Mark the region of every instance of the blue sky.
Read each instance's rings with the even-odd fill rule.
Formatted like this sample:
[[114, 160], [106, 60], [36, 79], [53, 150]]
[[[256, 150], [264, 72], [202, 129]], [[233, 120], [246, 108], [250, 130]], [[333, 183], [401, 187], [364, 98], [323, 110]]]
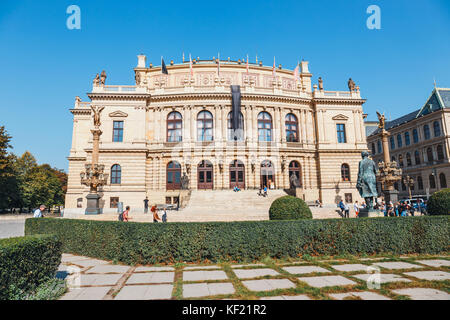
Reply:
[[[253, 62], [257, 54], [264, 65], [272, 65], [274, 55], [277, 62], [292, 70], [299, 59], [309, 60], [314, 82], [322, 75], [325, 90], [346, 90], [349, 76], [354, 79], [367, 101], [363, 108], [371, 120], [375, 118], [375, 110], [385, 110], [388, 117], [394, 118], [420, 107], [431, 93], [434, 77], [440, 87], [450, 87], [450, 0], [416, 1], [391, 0], [277, 1], [130, 1], [78, 0], [38, 1], [0, 0], [0, 125], [4, 125], [13, 137], [14, 152], [20, 154], [29, 149], [40, 161], [67, 170], [72, 131], [72, 116], [70, 112], [76, 94], [86, 101], [95, 74], [105, 68], [108, 75], [107, 84], [133, 84], [137, 55], [143, 52], [154, 65], [158, 65], [161, 54], [168, 60], [180, 61], [183, 52], [204, 58], [212, 58], [219, 51], [222, 58], [242, 58], [248, 55]], [[66, 26], [66, 9], [71, 3], [81, 7], [81, 30], [68, 30]], [[366, 27], [367, 7], [373, 3], [381, 8], [381, 30], [370, 30]]]

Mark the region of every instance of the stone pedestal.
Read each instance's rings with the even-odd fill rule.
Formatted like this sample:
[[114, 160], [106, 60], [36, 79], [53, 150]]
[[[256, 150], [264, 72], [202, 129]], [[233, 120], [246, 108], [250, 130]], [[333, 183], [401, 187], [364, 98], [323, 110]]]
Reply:
[[383, 190], [384, 197], [384, 201], [387, 206], [391, 200], [394, 205], [398, 200], [398, 191], [394, 189], [395, 190]]
[[100, 196], [97, 194], [89, 194], [86, 196], [87, 202], [87, 206], [85, 212], [86, 215], [102, 214], [102, 209], [99, 208], [99, 202]]
[[358, 215], [358, 217], [362, 218], [367, 217], [382, 217], [384, 216], [382, 212], [378, 210], [372, 209], [373, 210], [369, 210], [366, 208], [362, 209], [360, 209], [360, 211]]
[[294, 188], [294, 191], [295, 197], [299, 198], [303, 200], [305, 200], [305, 198], [303, 188], [302, 188], [296, 187], [298, 188]]

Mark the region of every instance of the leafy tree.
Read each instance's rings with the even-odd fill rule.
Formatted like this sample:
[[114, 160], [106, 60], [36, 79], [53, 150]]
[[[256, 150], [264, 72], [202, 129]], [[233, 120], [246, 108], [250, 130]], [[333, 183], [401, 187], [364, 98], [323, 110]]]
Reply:
[[9, 208], [13, 206], [17, 203], [19, 198], [18, 189], [18, 185], [15, 174], [14, 165], [14, 155], [8, 152], [8, 149], [13, 147], [10, 143], [12, 137], [8, 134], [4, 126], [0, 126], [0, 209]]

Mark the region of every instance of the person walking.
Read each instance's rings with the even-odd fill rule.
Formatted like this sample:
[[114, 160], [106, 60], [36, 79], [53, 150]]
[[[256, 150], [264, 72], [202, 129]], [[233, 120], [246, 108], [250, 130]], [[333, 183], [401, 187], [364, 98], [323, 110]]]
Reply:
[[355, 216], [358, 217], [360, 209], [358, 202], [359, 201], [355, 201], [354, 206]]
[[345, 215], [344, 217], [345, 205], [342, 199], [341, 200], [338, 205], [338, 207], [339, 207], [341, 211], [341, 215], [344, 219]]
[[159, 221], [157, 220], [161, 220], [158, 215], [157, 213], [157, 209], [156, 205], [153, 205], [151, 209], [151, 210], [153, 214], [153, 222], [156, 223]]
[[45, 216], [43, 216], [43, 212], [46, 208], [45, 205], [40, 205], [40, 207], [34, 211], [33, 217], [36, 218], [40, 218]]
[[167, 214], [166, 209], [164, 206], [162, 218], [162, 222], [165, 223], [167, 222]]
[[268, 189], [267, 186], [264, 186], [264, 190], [263, 188], [264, 193], [264, 197], [267, 197], [268, 193]]
[[149, 205], [148, 207], [149, 201], [147, 195], [146, 198], [143, 200], [144, 204], [144, 214], [147, 214], [148, 213], [148, 209]]
[[344, 204], [344, 210], [345, 218], [349, 218], [349, 212], [350, 208], [347, 202]]
[[122, 217], [123, 220], [121, 221], [128, 222], [131, 218], [129, 216], [130, 207], [128, 206], [126, 206], [126, 210], [123, 212]]

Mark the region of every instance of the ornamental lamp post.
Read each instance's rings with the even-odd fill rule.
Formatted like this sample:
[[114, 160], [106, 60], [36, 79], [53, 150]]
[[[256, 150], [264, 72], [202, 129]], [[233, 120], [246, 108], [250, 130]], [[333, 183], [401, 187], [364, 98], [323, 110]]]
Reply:
[[390, 161], [389, 145], [388, 142], [389, 132], [385, 128], [385, 116], [377, 112], [379, 122], [378, 126], [381, 131], [380, 132], [383, 148], [383, 161], [379, 162], [378, 169], [377, 177], [379, 181], [382, 184], [385, 203], [391, 202], [396, 203], [398, 200], [398, 191], [394, 188], [394, 184], [401, 179], [402, 173], [402, 169], [398, 167], [397, 162], [395, 161]]
[[411, 193], [411, 189], [414, 185], [414, 180], [408, 175], [407, 175], [403, 177], [403, 182], [408, 188], [409, 195], [409, 199], [413, 198], [412, 197]]
[[100, 129], [100, 114], [104, 107], [97, 107], [91, 106], [93, 113], [94, 127], [91, 131], [93, 135], [92, 163], [85, 163], [85, 171], [80, 173], [81, 184], [91, 187], [89, 193], [86, 197], [87, 201], [87, 206], [85, 212], [86, 215], [96, 214], [100, 214], [102, 210], [99, 206], [100, 195], [98, 193], [99, 186], [100, 187], [107, 184], [108, 174], [104, 173], [104, 165], [98, 163], [99, 153], [99, 140], [102, 133]]

